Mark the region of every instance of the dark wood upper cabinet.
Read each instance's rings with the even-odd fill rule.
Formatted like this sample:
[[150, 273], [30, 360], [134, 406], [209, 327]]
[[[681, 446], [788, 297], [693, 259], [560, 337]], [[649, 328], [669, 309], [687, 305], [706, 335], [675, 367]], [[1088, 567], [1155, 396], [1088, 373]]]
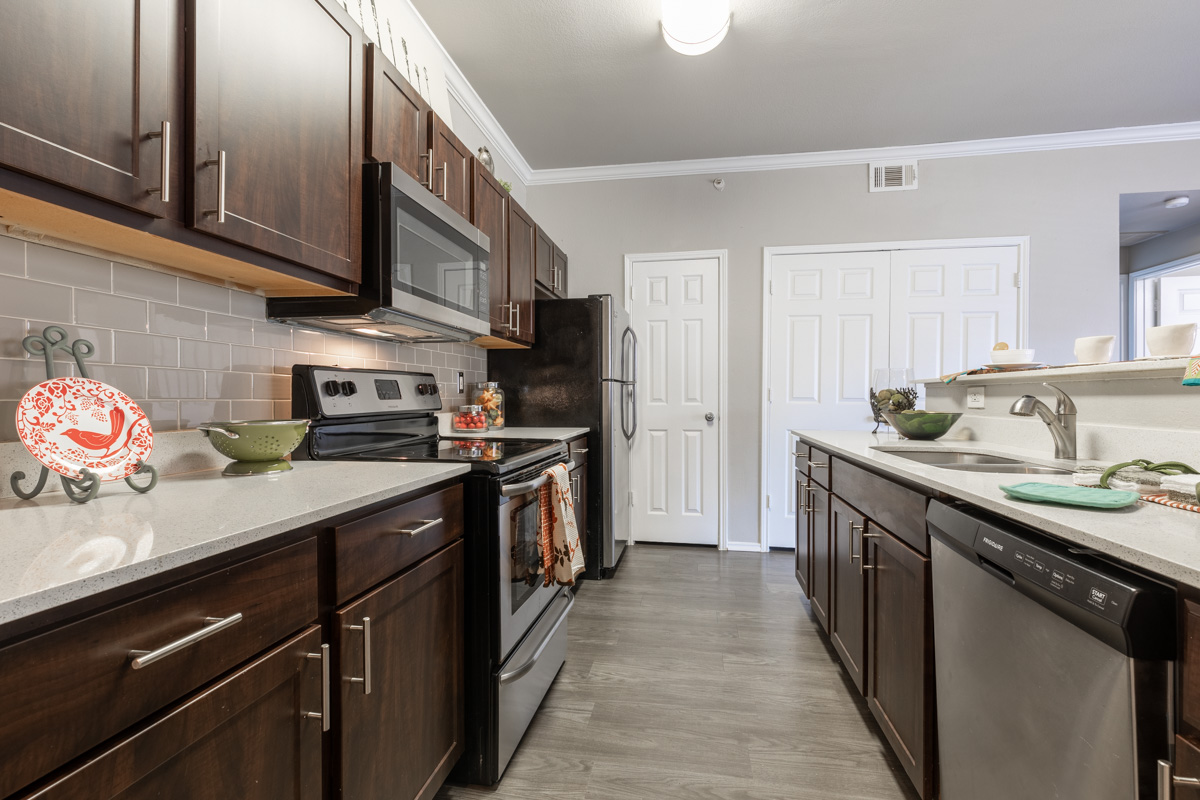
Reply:
[[830, 519], [832, 603], [829, 613], [829, 634], [834, 647], [855, 685], [862, 693], [865, 688], [867, 655], [866, 651], [864, 566], [861, 557], [867, 521], [861, 514], [834, 495], [831, 501]]
[[830, 610], [832, 606], [831, 579], [830, 509], [831, 495], [828, 490], [814, 484], [810, 487], [811, 563], [811, 583], [810, 602], [812, 610], [822, 627], [828, 632], [830, 628]]
[[506, 205], [508, 194], [493, 175], [489, 172], [475, 159], [470, 159], [470, 166], [473, 172], [470, 221], [490, 239], [488, 277], [490, 321], [493, 336], [509, 339], [516, 329], [518, 312], [510, 305], [509, 296], [508, 269], [507, 214]]
[[0, 164], [155, 216], [182, 218], [182, 159], [185, 131], [182, 122], [182, 92], [180, 0], [141, 2], [134, 0], [57, 0], [53, 2], [0, 2], [4, 17], [0, 39]]
[[535, 251], [535, 275], [536, 289], [540, 296], [550, 299], [567, 297], [566, 280], [567, 256], [557, 246], [543, 229], [538, 227]]
[[526, 344], [534, 344], [534, 277], [536, 241], [536, 225], [533, 220], [516, 201], [508, 197], [508, 302], [517, 308], [517, 329], [512, 332], [511, 338]]
[[[429, 115], [429, 133], [433, 164], [432, 169], [433, 182], [432, 191], [465, 219], [471, 221], [473, 172], [473, 157], [468, 148], [436, 113], [431, 111]], [[496, 244], [493, 240], [492, 247], [494, 256]]]
[[160, 797], [175, 800], [215, 800], [222, 797], [243, 800], [319, 800], [322, 796], [322, 719], [306, 715], [323, 713], [320, 630], [316, 625], [214, 684], [156, 721], [102, 751], [22, 800], [149, 800]]
[[336, 0], [209, 0], [189, 3], [192, 147], [189, 162], [192, 185], [190, 224], [200, 230], [353, 282], [361, 280], [362, 92], [363, 49], [360, 29]]
[[[338, 642], [341, 709], [337, 759], [340, 763], [341, 787], [339, 796], [345, 800], [428, 800], [433, 797], [463, 751], [464, 699], [463, 545], [461, 541], [442, 550], [334, 614], [334, 638]], [[366, 635], [364, 618], [369, 618], [370, 639]], [[370, 670], [370, 686], [363, 682]]]
[[901, 539], [871, 523], [863, 554], [867, 569], [868, 706], [914, 785], [925, 800], [933, 798], [936, 753], [934, 743], [934, 668], [932, 638], [931, 575], [929, 558], [906, 545]]
[[374, 43], [367, 45], [365, 77], [366, 82], [365, 137], [364, 157], [377, 162], [395, 164], [421, 183], [430, 186], [429, 115], [431, 107]]

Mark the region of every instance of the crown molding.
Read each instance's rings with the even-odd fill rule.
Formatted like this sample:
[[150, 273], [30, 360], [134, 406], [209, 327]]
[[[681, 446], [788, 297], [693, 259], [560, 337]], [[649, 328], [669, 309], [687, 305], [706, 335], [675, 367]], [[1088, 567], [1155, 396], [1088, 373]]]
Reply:
[[526, 185], [538, 185], [725, 173], [748, 172], [864, 164], [874, 161], [938, 159], [1120, 145], [1179, 141], [1200, 139], [1200, 121], [1190, 122], [930, 144], [818, 152], [686, 160], [570, 168], [532, 170]]
[[410, 9], [444, 57], [445, 65], [444, 75], [449, 94], [467, 113], [473, 122], [489, 141], [489, 147], [513, 169], [519, 179], [527, 186], [531, 184], [534, 171], [440, 41], [411, 0], [407, 0]]

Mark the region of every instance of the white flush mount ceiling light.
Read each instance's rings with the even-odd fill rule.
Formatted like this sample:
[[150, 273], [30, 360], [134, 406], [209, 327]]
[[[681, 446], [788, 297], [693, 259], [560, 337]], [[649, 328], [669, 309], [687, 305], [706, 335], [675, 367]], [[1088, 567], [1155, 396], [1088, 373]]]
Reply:
[[684, 55], [700, 55], [711, 51], [721, 43], [730, 28], [731, 16], [728, 0], [662, 0], [662, 31], [664, 39], [671, 48]]
[[1190, 197], [1185, 195], [1186, 196], [1179, 196], [1171, 198], [1165, 201], [1164, 205], [1167, 208], [1173, 209], [1187, 206], [1190, 202]]

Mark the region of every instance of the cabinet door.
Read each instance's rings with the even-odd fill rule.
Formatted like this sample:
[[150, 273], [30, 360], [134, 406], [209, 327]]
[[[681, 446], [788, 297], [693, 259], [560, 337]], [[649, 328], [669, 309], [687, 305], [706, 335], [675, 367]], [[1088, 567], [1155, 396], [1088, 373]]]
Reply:
[[428, 116], [431, 107], [373, 43], [367, 46], [365, 78], [367, 83], [364, 157], [382, 163], [394, 163], [415, 179], [429, 187], [430, 183], [429, 127]]
[[583, 464], [574, 470], [570, 474], [576, 520], [580, 538], [580, 544], [585, 557], [588, 552], [587, 547], [587, 531], [588, 515], [587, 511], [588, 495], [588, 480], [587, 465]]
[[823, 628], [830, 631], [829, 614], [832, 605], [831, 584], [830, 501], [831, 495], [827, 490], [814, 484], [810, 489], [811, 550], [812, 556], [810, 601], [812, 610]]
[[856, 687], [862, 692], [866, 678], [865, 593], [864, 571], [861, 556], [866, 519], [839, 497], [833, 496], [831, 502], [830, 537], [831, 541], [832, 605], [829, 618], [829, 634], [834, 646]]
[[[0, 164], [157, 216], [180, 216], [182, 191], [180, 166], [184, 136], [180, 115], [182, 72], [177, 61], [181, 28], [177, 0], [138, 2], [134, 0], [57, 0], [53, 2], [3, 2], [4, 22], [0, 31]], [[164, 188], [164, 163], [170, 179]]]
[[808, 508], [810, 484], [806, 476], [796, 469], [796, 550], [795, 561], [796, 577], [806, 597], [810, 596], [812, 563], [811, 522]]
[[554, 259], [555, 245], [545, 231], [540, 227], [536, 230], [535, 253], [535, 280], [537, 288], [547, 295], [554, 295]]
[[144, 729], [110, 746], [24, 800], [227, 800], [320, 800], [322, 793], [322, 720], [317, 716], [329, 712], [323, 706], [320, 628], [315, 626], [279, 646], [205, 690]]
[[463, 543], [456, 542], [334, 614], [341, 692], [341, 718], [338, 755], [342, 783], [340, 796], [346, 800], [426, 800], [436, 793], [463, 750]]
[[922, 798], [933, 798], [934, 764], [934, 699], [931, 609], [930, 560], [895, 537], [872, 523], [867, 534], [863, 556], [867, 569], [868, 706]]
[[[430, 144], [433, 154], [433, 192], [466, 220], [471, 220], [473, 157], [466, 146], [434, 112], [430, 112]], [[492, 245], [494, 256], [496, 244], [493, 240]]]
[[355, 283], [361, 279], [362, 91], [363, 54], [360, 31], [336, 0], [208, 0], [191, 3], [192, 132], [192, 225], [198, 229]]
[[566, 254], [560, 250], [556, 246], [554, 251], [553, 260], [553, 268], [554, 294], [561, 298], [567, 298], [567, 286], [568, 258]]
[[490, 247], [488, 270], [489, 304], [491, 329], [494, 336], [509, 338], [514, 337], [517, 329], [516, 310], [510, 305], [508, 275], [507, 211], [506, 207], [507, 193], [495, 178], [474, 158], [469, 161], [473, 171], [471, 213], [470, 220], [479, 230], [489, 237]]
[[517, 310], [517, 329], [512, 336], [517, 340], [527, 344], [534, 344], [534, 264], [536, 244], [536, 226], [531, 217], [510, 197], [508, 201], [508, 300]]

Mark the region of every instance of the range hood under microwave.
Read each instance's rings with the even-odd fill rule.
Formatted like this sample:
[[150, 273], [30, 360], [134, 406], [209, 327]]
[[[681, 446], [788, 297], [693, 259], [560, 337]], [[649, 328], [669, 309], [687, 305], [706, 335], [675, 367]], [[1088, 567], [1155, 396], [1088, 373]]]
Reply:
[[363, 273], [358, 295], [272, 298], [266, 303], [269, 318], [289, 324], [382, 340], [410, 342], [463, 342], [490, 334], [488, 271], [490, 241], [485, 235], [395, 164], [367, 164], [364, 168], [363, 241]]

